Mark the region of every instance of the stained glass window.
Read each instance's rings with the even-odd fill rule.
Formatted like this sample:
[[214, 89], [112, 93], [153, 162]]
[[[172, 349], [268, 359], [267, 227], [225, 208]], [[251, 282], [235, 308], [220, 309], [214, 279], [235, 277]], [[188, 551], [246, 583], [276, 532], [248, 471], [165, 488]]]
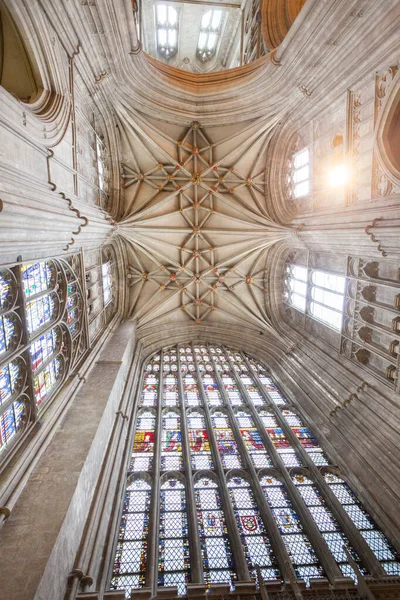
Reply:
[[143, 409], [138, 414], [137, 421], [130, 467], [130, 471], [141, 471], [146, 472], [151, 470], [152, 466], [154, 451], [154, 442], [156, 417], [154, 411]]
[[12, 336], [13, 336], [15, 328], [14, 324], [8, 317], [4, 316], [0, 316], [0, 354], [8, 350]]
[[[21, 420], [22, 416], [24, 412], [24, 406], [23, 402], [16, 401], [7, 408], [5, 412], [0, 415], [0, 451], [7, 446], [9, 442], [16, 433]], [[0, 376], [1, 379], [1, 373]]]
[[25, 265], [21, 266], [22, 279], [24, 292], [27, 298], [45, 291], [53, 287], [54, 276], [52, 268], [48, 262], [40, 262], [30, 265]]
[[186, 585], [190, 578], [190, 565], [186, 499], [185, 487], [183, 482], [174, 477], [170, 477], [166, 482], [161, 485], [160, 520], [159, 551], [159, 570], [158, 583], [162, 586], [177, 586], [179, 594], [183, 594], [186, 589]]
[[326, 504], [318, 489], [313, 482], [302, 474], [297, 474], [292, 478], [299, 491], [315, 523], [322, 535], [344, 576], [354, 577], [354, 571], [350, 566], [346, 555], [342, 546], [346, 546], [362, 573], [366, 574], [366, 571], [360, 562], [359, 557], [342, 531], [337, 521]]
[[47, 295], [36, 300], [27, 303], [26, 307], [27, 313], [28, 331], [30, 334], [41, 328], [52, 319], [55, 309], [55, 302], [52, 295]]
[[194, 486], [198, 528], [201, 547], [201, 553], [203, 564], [204, 576], [207, 584], [218, 583], [232, 583], [235, 578], [233, 559], [224, 515], [220, 493], [217, 485], [211, 478], [203, 477], [196, 482]]
[[297, 576], [307, 581], [311, 578], [324, 576], [324, 572], [321, 566], [313, 548], [308, 538], [304, 533], [302, 524], [291, 503], [284, 485], [274, 477], [266, 475], [262, 477], [260, 482], [266, 498], [282, 538], [291, 560]]
[[138, 478], [128, 485], [125, 494], [123, 512], [119, 529], [117, 547], [111, 584], [111, 589], [125, 589], [130, 598], [130, 590], [135, 588], [144, 587], [145, 583], [147, 548], [147, 539], [149, 527], [149, 517], [151, 490], [151, 484], [145, 479]]
[[247, 450], [253, 463], [256, 468], [271, 467], [272, 463], [270, 458], [265, 448], [260, 434], [254, 423], [252, 416], [247, 412], [243, 410], [238, 410], [235, 415], [238, 425], [240, 429], [240, 433], [242, 437]]
[[168, 410], [163, 412], [162, 421], [161, 457], [161, 470], [166, 471], [180, 470], [183, 468], [182, 455], [182, 449], [181, 420], [180, 413], [177, 411]]
[[228, 415], [222, 411], [217, 410], [212, 413], [212, 424], [222, 462], [225, 469], [239, 468], [243, 466], [241, 458], [238, 451], [237, 444], [230, 425]]
[[[177, 586], [179, 594], [185, 594], [192, 575], [190, 567], [196, 557], [202, 562], [204, 579], [208, 587], [219, 582], [233, 586], [237, 578], [234, 561], [240, 560], [241, 569], [247, 564], [249, 576], [256, 579], [259, 568], [264, 579], [280, 579], [288, 564], [278, 565], [271, 548], [268, 514], [274, 519], [288, 557], [298, 578], [305, 579], [307, 586], [313, 578], [326, 577], [322, 563], [335, 560], [343, 575], [355, 577], [342, 546], [347, 548], [364, 575], [369, 574], [362, 560], [354, 550], [354, 543], [346, 537], [341, 528], [341, 520], [326, 486], [322, 489], [302, 472], [315, 472], [315, 465], [326, 467], [328, 459], [307, 426], [263, 365], [239, 352], [214, 345], [200, 345], [169, 348], [151, 357], [145, 366], [143, 384], [139, 394], [127, 491], [114, 568], [113, 589], [127, 589], [127, 597], [132, 589], [148, 585], [156, 573], [145, 575], [148, 558], [147, 535], [151, 501], [160, 519], [151, 527], [158, 532], [151, 548], [153, 560], [158, 556], [158, 586]], [[398, 574], [399, 563], [396, 553], [343, 481], [329, 472], [325, 477], [347, 513], [388, 573]], [[321, 536], [314, 549], [309, 534], [310, 521], [303, 525], [302, 518], [308, 511], [316, 526], [312, 534]], [[135, 522], [128, 536], [125, 522]], [[137, 500], [139, 508], [131, 504], [131, 493]], [[195, 506], [188, 506], [188, 498], [194, 499]]]
[[57, 333], [55, 329], [51, 329], [53, 330], [48, 331], [41, 336], [34, 342], [31, 345], [30, 349], [31, 357], [31, 361], [33, 370], [37, 370], [54, 352], [56, 348], [57, 340]]
[[192, 466], [193, 470], [198, 470], [203, 469], [208, 470], [214, 468], [210, 448], [209, 435], [206, 426], [204, 415], [199, 411], [194, 410], [187, 414], [188, 432]]
[[305, 427], [300, 417], [292, 411], [288, 409], [282, 409], [282, 415], [300, 442], [303, 447], [309, 454], [314, 463], [318, 465], [328, 465], [328, 460], [314, 437], [311, 433], [308, 428]]
[[356, 526], [376, 557], [382, 564], [388, 574], [396, 574], [400, 575], [400, 557], [396, 551], [391, 545], [383, 534], [379, 530], [371, 517], [363, 507], [348, 485], [341, 479], [332, 473], [326, 473], [325, 479], [335, 495], [347, 513], [350, 518]]
[[52, 389], [55, 385], [59, 376], [61, 367], [61, 362], [60, 358], [56, 358], [49, 363], [44, 369], [39, 372], [37, 376], [34, 377], [34, 389], [36, 400], [36, 404], [39, 405]]
[[252, 491], [249, 482], [242, 477], [234, 476], [229, 479], [228, 483], [228, 487], [246, 559], [250, 573], [253, 578], [257, 579], [257, 574], [255, 567], [260, 567], [261, 572], [263, 579], [280, 579], [280, 573], [268, 538]]
[[0, 309], [4, 309], [6, 306], [7, 297], [8, 297], [10, 290], [10, 284], [6, 276], [2, 273], [0, 273]]

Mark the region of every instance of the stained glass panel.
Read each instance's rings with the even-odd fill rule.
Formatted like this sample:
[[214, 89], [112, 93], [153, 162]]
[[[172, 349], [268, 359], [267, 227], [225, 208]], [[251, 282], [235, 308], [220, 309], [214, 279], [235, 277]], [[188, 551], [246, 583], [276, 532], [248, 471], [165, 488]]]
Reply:
[[147, 539], [149, 527], [149, 517], [151, 490], [151, 486], [146, 480], [136, 479], [128, 486], [125, 494], [123, 510], [119, 531], [116, 555], [110, 589], [124, 589], [129, 596], [131, 589], [144, 587], [145, 583], [147, 551]]
[[179, 413], [175, 411], [168, 411], [163, 413], [162, 420], [161, 447], [161, 469], [165, 471], [182, 470], [183, 468], [182, 455], [182, 445], [181, 426], [180, 424], [181, 418]]
[[262, 567], [263, 576], [269, 579], [279, 579], [281, 576], [268, 538], [252, 491], [249, 483], [244, 479], [240, 477], [231, 477], [228, 482], [228, 486], [229, 492], [247, 563], [252, 577], [257, 578], [256, 566]]
[[254, 466], [258, 468], [268, 467], [272, 466], [272, 462], [265, 448], [260, 434], [258, 430], [255, 426], [251, 415], [244, 411], [237, 411], [235, 415], [246, 449], [249, 454]]
[[239, 454], [236, 442], [230, 426], [228, 416], [223, 411], [215, 411], [211, 416], [213, 428], [222, 462], [225, 469], [238, 468], [242, 467], [242, 460]]
[[235, 578], [233, 562], [225, 519], [223, 512], [221, 499], [217, 484], [209, 478], [203, 477], [194, 484], [198, 526], [204, 575], [207, 584], [216, 583], [228, 583], [232, 584]]
[[48, 263], [44, 262], [40, 262], [32, 265], [25, 265], [21, 266], [22, 279], [24, 292], [27, 298], [34, 295], [42, 292], [51, 288], [53, 284], [52, 281], [53, 279], [52, 270]]
[[6, 447], [17, 432], [19, 427], [24, 410], [24, 403], [16, 401], [8, 407], [4, 413], [0, 417], [0, 451]]
[[0, 354], [4, 352], [9, 349], [9, 345], [15, 329], [14, 323], [6, 316], [0, 316]]
[[26, 306], [27, 319], [28, 331], [30, 334], [42, 327], [53, 318], [55, 309], [55, 303], [52, 295], [46, 295], [48, 296], [41, 297], [36, 300], [27, 303]]
[[36, 404], [39, 405], [52, 389], [55, 385], [60, 374], [61, 362], [59, 358], [55, 358], [41, 371], [34, 378], [34, 388], [36, 400]]
[[343, 550], [343, 545], [345, 545], [355, 561], [356, 561], [362, 573], [366, 575], [366, 571], [360, 563], [359, 557], [342, 531], [338, 523], [330, 510], [326, 504], [318, 489], [312, 481], [303, 475], [299, 474], [293, 477], [293, 482], [297, 487], [315, 523], [322, 535], [343, 574], [354, 578], [354, 573], [350, 566], [346, 555]]
[[161, 487], [159, 553], [158, 576], [158, 584], [162, 586], [177, 586], [179, 595], [186, 591], [186, 585], [190, 580], [190, 565], [186, 497], [184, 484], [175, 478], [170, 478]]
[[0, 309], [1, 309], [5, 308], [8, 295], [10, 291], [10, 285], [5, 276], [1, 273], [0, 274]]
[[203, 469], [207, 470], [215, 468], [214, 467], [211, 455], [209, 437], [203, 413], [193, 411], [187, 415], [188, 429], [189, 443], [191, 456], [192, 468], [195, 470]]
[[138, 415], [136, 429], [130, 466], [130, 471], [142, 471], [146, 472], [152, 469], [152, 465], [154, 452], [154, 444], [155, 426], [156, 418], [154, 413], [148, 410], [143, 410]]
[[162, 402], [163, 406], [168, 406], [173, 407], [178, 406], [179, 402], [178, 397], [178, 388], [177, 379], [176, 375], [169, 374], [164, 377], [163, 393]]
[[0, 371], [0, 406], [14, 393], [16, 384], [20, 369], [17, 363], [11, 362], [2, 369]]
[[304, 533], [302, 524], [288, 496], [285, 486], [276, 478], [269, 476], [263, 476], [260, 481], [263, 491], [281, 535], [297, 576], [304, 579], [307, 583], [311, 577], [312, 578], [324, 576], [324, 571], [310, 542], [306, 534]]
[[57, 341], [57, 334], [55, 329], [48, 331], [41, 336], [34, 342], [31, 345], [30, 349], [32, 369], [36, 370], [52, 355], [55, 350]]
[[358, 499], [344, 480], [331, 473], [326, 473], [325, 479], [331, 489], [355, 525], [359, 530], [364, 539], [375, 555], [380, 562], [390, 561], [392, 565], [389, 570], [400, 568], [400, 557], [394, 548], [383, 534], [377, 527], [372, 518], [362, 506]]

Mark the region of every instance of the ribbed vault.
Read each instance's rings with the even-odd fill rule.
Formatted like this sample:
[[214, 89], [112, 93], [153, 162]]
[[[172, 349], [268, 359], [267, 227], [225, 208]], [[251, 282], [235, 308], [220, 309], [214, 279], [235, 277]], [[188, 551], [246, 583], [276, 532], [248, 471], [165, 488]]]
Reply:
[[123, 156], [123, 173], [125, 189], [123, 216], [116, 229], [116, 234], [125, 241], [128, 251], [127, 280], [130, 288], [129, 315], [141, 325], [151, 322], [191, 321], [199, 325], [205, 321], [243, 322], [263, 330], [272, 328], [270, 319], [265, 308], [266, 275], [268, 271], [267, 252], [276, 242], [292, 238], [293, 230], [272, 221], [265, 208], [265, 155], [276, 121], [253, 121], [244, 127], [235, 125], [210, 129], [203, 128], [200, 122], [194, 120], [185, 128], [138, 117], [120, 120]]

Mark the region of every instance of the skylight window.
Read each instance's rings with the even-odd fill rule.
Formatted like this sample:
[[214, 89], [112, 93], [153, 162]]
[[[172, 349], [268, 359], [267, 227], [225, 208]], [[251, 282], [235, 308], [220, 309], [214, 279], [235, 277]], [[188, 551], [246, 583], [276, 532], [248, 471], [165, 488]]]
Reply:
[[293, 158], [293, 167], [292, 176], [294, 198], [297, 198], [305, 196], [310, 192], [310, 170], [309, 161], [310, 157], [308, 148], [306, 148], [296, 153]]
[[197, 49], [197, 53], [200, 59], [204, 61], [212, 57], [215, 53], [221, 31], [223, 16], [222, 10], [211, 10], [204, 13], [201, 22], [200, 31]]
[[156, 20], [157, 42], [157, 46], [158, 52], [166, 58], [170, 58], [177, 52], [178, 28], [178, 14], [176, 9], [170, 6], [163, 4], [158, 4], [156, 7]]

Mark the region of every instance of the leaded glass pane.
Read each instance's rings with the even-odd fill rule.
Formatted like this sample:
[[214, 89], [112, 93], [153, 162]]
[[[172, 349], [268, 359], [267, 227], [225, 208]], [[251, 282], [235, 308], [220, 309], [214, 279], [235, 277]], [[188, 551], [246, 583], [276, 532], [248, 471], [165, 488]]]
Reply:
[[49, 289], [52, 285], [52, 278], [53, 280], [52, 270], [48, 263], [43, 262], [42, 262], [27, 266], [25, 265], [21, 266], [22, 281], [24, 292], [26, 297], [29, 297]]
[[4, 352], [9, 349], [9, 345], [15, 329], [14, 323], [6, 316], [2, 316], [0, 319], [0, 354]]
[[47, 323], [50, 322], [53, 317], [55, 309], [55, 303], [52, 295], [46, 295], [48, 296], [41, 297], [33, 301], [26, 304], [27, 317], [28, 331], [30, 334], [42, 327]]
[[40, 371], [38, 375], [34, 377], [34, 388], [36, 400], [36, 404], [39, 405], [43, 400], [55, 386], [60, 374], [61, 363], [59, 358], [55, 358], [41, 371]]

